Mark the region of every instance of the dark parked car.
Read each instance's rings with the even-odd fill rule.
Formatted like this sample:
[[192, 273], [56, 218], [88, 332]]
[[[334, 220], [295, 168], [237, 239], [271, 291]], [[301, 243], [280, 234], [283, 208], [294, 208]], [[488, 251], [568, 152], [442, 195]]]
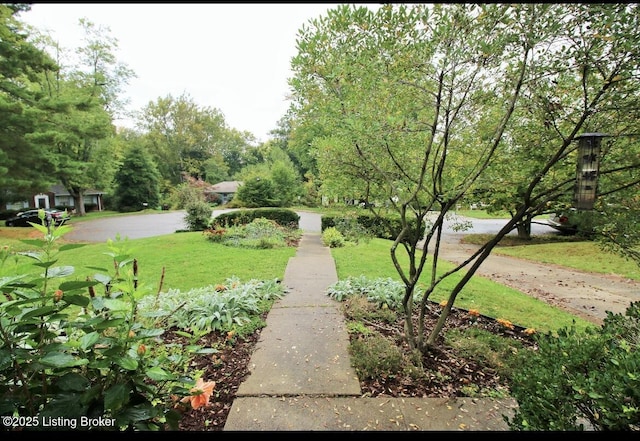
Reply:
[[[5, 220], [5, 225], [8, 227], [16, 226], [17, 227], [30, 227], [29, 222], [39, 224], [43, 223], [39, 217], [39, 209], [33, 209], [18, 213], [14, 216], [10, 217]], [[45, 209], [45, 226], [48, 219], [50, 219], [58, 226], [65, 224], [70, 217], [68, 212], [55, 209]]]

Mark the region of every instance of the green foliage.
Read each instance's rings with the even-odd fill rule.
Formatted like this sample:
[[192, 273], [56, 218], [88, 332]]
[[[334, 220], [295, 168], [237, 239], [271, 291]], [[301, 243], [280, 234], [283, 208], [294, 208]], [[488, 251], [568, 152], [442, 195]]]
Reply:
[[520, 368], [517, 358], [520, 352], [524, 350], [522, 343], [517, 340], [498, 336], [488, 331], [481, 329], [472, 327], [462, 331], [455, 329], [444, 334], [446, 344], [452, 347], [459, 353], [482, 364], [496, 370], [499, 375], [509, 376], [512, 371]]
[[330, 227], [325, 229], [322, 233], [322, 240], [324, 245], [331, 248], [342, 247], [345, 245], [345, 240], [342, 234], [336, 227]]
[[243, 181], [248, 187], [238, 191], [236, 202], [246, 207], [271, 206], [287, 207], [297, 202], [303, 191], [301, 175], [297, 170], [296, 166], [287, 153], [274, 141], [269, 141], [260, 147], [262, 155], [261, 160], [248, 165], [239, 172], [237, 178]]
[[[322, 230], [331, 227], [336, 227], [348, 240], [356, 243], [360, 241], [366, 241], [373, 237], [393, 240], [398, 236], [402, 229], [402, 225], [400, 216], [394, 213], [385, 214], [379, 213], [375, 216], [370, 214], [342, 214], [336, 215], [326, 214], [322, 216], [321, 223]], [[425, 230], [424, 223], [418, 225], [415, 221], [410, 223], [410, 230], [405, 239], [406, 242], [423, 237]]]
[[160, 201], [159, 180], [160, 176], [154, 163], [150, 155], [142, 147], [134, 147], [127, 154], [115, 177], [116, 188], [115, 192], [117, 199], [117, 210], [125, 212], [138, 211], [148, 208], [158, 208]]
[[557, 335], [548, 334], [539, 336], [537, 341], [539, 348], [536, 352], [523, 352], [518, 369], [514, 371], [511, 386], [512, 395], [518, 402], [518, 409], [508, 423], [513, 430], [548, 430], [565, 431], [590, 429], [597, 430], [615, 430], [636, 431], [640, 429], [640, 334], [640, 302], [631, 304], [624, 315], [609, 312], [600, 329], [589, 328], [586, 332], [578, 332], [574, 327], [561, 329]]
[[212, 209], [210, 205], [203, 200], [196, 200], [188, 203], [185, 208], [186, 212], [185, 221], [190, 231], [203, 231], [210, 227], [212, 222]]
[[26, 4], [0, 4], [0, 33], [2, 42], [0, 49], [0, 119], [0, 185], [3, 190], [0, 194], [0, 206], [7, 202], [22, 201], [34, 193], [45, 190], [51, 183], [51, 165], [47, 159], [46, 148], [42, 145], [31, 141], [30, 136], [37, 131], [39, 112], [47, 108], [46, 104], [40, 103], [41, 94], [37, 85], [40, 73], [56, 70], [57, 66], [53, 59], [34, 45], [29, 39], [24, 25], [17, 20], [19, 10], [27, 10], [31, 7]]
[[231, 211], [219, 214], [215, 219], [215, 223], [224, 227], [234, 226], [247, 224], [259, 218], [263, 218], [276, 221], [280, 226], [298, 229], [300, 216], [293, 210], [281, 208], [259, 208], [250, 210], [242, 209]]
[[397, 318], [397, 311], [384, 305], [382, 306], [368, 299], [363, 295], [355, 294], [344, 298], [338, 301], [344, 301], [343, 308], [346, 318], [351, 321], [358, 321], [374, 319], [375, 320], [380, 320], [387, 323], [394, 323]]
[[126, 242], [108, 241], [114, 274], [97, 274], [88, 281], [68, 280], [74, 273], [74, 267], [56, 265], [59, 254], [79, 246], [70, 244], [57, 247], [57, 241], [70, 230], [70, 226], [50, 227], [33, 225], [45, 238], [28, 241], [39, 250], [21, 253], [33, 260], [34, 271], [27, 273], [13, 273], [3, 266], [7, 259], [2, 259], [0, 286], [4, 295], [0, 300], [0, 377], [4, 379], [0, 386], [0, 415], [78, 418], [85, 416], [104, 418], [114, 422], [113, 430], [159, 430], [169, 427], [175, 429], [178, 416], [169, 397], [173, 394], [186, 395], [194, 380], [187, 371], [191, 351], [199, 348], [166, 347], [157, 340], [165, 331], [158, 323], [140, 319], [136, 297], [147, 290], [137, 283], [137, 261], [128, 253]]
[[264, 218], [256, 218], [251, 223], [224, 228], [217, 225], [205, 231], [205, 236], [213, 242], [235, 247], [261, 249], [269, 249], [289, 246], [293, 243], [297, 243], [301, 235], [301, 230], [281, 226], [275, 221]]
[[[80, 19], [83, 37], [77, 40], [84, 45], [67, 51], [50, 38], [40, 37], [37, 43], [46, 45], [46, 50], [59, 60], [60, 68], [51, 70], [40, 76], [38, 85], [42, 95], [42, 111], [37, 117], [37, 129], [29, 135], [29, 140], [41, 146], [43, 153], [38, 161], [46, 161], [49, 169], [47, 173], [54, 181], [62, 183], [74, 199], [77, 212], [82, 216], [85, 212], [83, 193], [90, 188], [109, 188], [117, 165], [121, 157], [118, 147], [112, 141], [115, 134], [114, 115], [123, 110], [119, 93], [134, 74], [124, 63], [118, 62], [116, 57], [117, 41], [109, 35], [110, 29], [97, 26], [85, 19]], [[73, 60], [65, 55], [73, 53]], [[148, 199], [149, 205], [156, 202]]]
[[328, 287], [326, 294], [330, 297], [338, 301], [343, 301], [354, 296], [363, 296], [370, 302], [382, 308], [389, 308], [395, 310], [399, 310], [402, 305], [402, 300], [404, 293], [404, 285], [390, 278], [380, 278], [370, 279], [365, 276], [352, 277], [354, 276], [338, 281]]
[[335, 223], [335, 227], [344, 237], [347, 242], [357, 243], [361, 241], [365, 242], [371, 239], [372, 236], [368, 229], [361, 224], [357, 219], [351, 218], [342, 218], [340, 219], [336, 219]]
[[264, 177], [260, 177], [248, 180], [245, 180], [243, 185], [239, 186], [235, 198], [236, 202], [240, 202], [244, 206], [249, 208], [266, 207], [273, 207], [278, 206], [277, 199], [276, 189], [271, 179]]
[[[170, 95], [158, 98], [155, 102], [151, 102], [140, 111], [139, 126], [147, 134], [144, 138], [155, 160], [163, 180], [169, 183], [168, 188], [184, 182], [185, 177], [204, 178], [210, 170], [212, 174], [211, 179], [215, 179], [215, 173], [226, 174], [227, 168], [232, 166], [235, 159], [240, 163], [242, 158], [234, 158], [228, 161], [224, 157], [226, 148], [233, 152], [245, 150], [249, 145], [248, 139], [235, 131], [227, 128], [224, 116], [219, 109], [198, 106], [189, 94], [185, 93], [177, 97]], [[217, 182], [209, 180], [210, 184]]]
[[170, 206], [174, 209], [184, 209], [188, 206], [196, 203], [205, 202], [203, 193], [201, 189], [191, 185], [189, 182], [184, 182], [172, 188], [167, 199]]
[[273, 183], [278, 206], [286, 207], [290, 206], [296, 202], [298, 197], [302, 194], [301, 178], [297, 173], [293, 164], [287, 157], [286, 160], [280, 160], [273, 163], [271, 167], [271, 179]]
[[351, 341], [349, 348], [353, 366], [360, 379], [373, 378], [382, 379], [403, 373], [405, 366], [403, 354], [396, 343], [377, 333], [369, 335], [364, 335]]
[[169, 327], [176, 327], [181, 330], [191, 332], [197, 335], [201, 335], [214, 331], [228, 331], [249, 326], [254, 318], [267, 310], [273, 301], [283, 297], [285, 293], [282, 285], [275, 280], [261, 281], [253, 279], [243, 283], [235, 277], [230, 277], [224, 283], [191, 290], [185, 292], [175, 289], [160, 294], [156, 296], [149, 295], [140, 300], [139, 307], [141, 315], [163, 321]]
[[[312, 143], [324, 196], [333, 200], [354, 199], [374, 202], [371, 211], [393, 210], [401, 219], [400, 228], [385, 228], [398, 243], [389, 250], [396, 270], [410, 292], [421, 279], [430, 285], [422, 293], [429, 295], [441, 287], [445, 279], [468, 274], [447, 293], [451, 304], [461, 297], [477, 268], [512, 226], [517, 226], [519, 235], [526, 233], [532, 218], [560, 203], [568, 202], [575, 180], [575, 135], [588, 131], [636, 136], [637, 131], [638, 62], [633, 46], [640, 36], [637, 4], [455, 4], [385, 4], [373, 11], [359, 5], [340, 5], [302, 30], [298, 39], [298, 53], [292, 60], [292, 88], [300, 137], [314, 133]], [[437, 259], [423, 267], [424, 250], [439, 249], [446, 214], [456, 206], [472, 199], [490, 203], [490, 210], [511, 212], [510, 222], [486, 244], [478, 259], [469, 259], [442, 279], [435, 277], [429, 282], [420, 275], [429, 266], [437, 273], [448, 263]], [[608, 170], [603, 180], [610, 191], [636, 187], [640, 181], [637, 144], [622, 156], [620, 147], [610, 147], [605, 153]], [[406, 322], [410, 346], [421, 345], [424, 351], [437, 344], [441, 326], [426, 330]], [[424, 231], [422, 223], [431, 212], [438, 213]], [[484, 201], [485, 192], [496, 199]], [[580, 60], [567, 66], [567, 60]]]

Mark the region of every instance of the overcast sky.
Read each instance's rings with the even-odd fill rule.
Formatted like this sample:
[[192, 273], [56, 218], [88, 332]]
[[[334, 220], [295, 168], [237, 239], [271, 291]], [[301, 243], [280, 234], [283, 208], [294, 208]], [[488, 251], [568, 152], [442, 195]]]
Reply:
[[[81, 45], [82, 34], [78, 19], [86, 18], [97, 26], [108, 26], [119, 45], [118, 60], [134, 71], [137, 77], [130, 80], [126, 95], [130, 100], [130, 110], [138, 110], [161, 97], [187, 95], [200, 107], [215, 108], [222, 112], [229, 127], [253, 133], [259, 141], [266, 141], [270, 130], [276, 128], [278, 120], [286, 113], [290, 59], [296, 55], [296, 32], [310, 20], [322, 16], [337, 4], [310, 3], [304, 4], [143, 4], [114, 3], [110, 4], [83, 4], [37, 3], [27, 12], [20, 15], [21, 20], [43, 31], [48, 31], [64, 47], [72, 50]], [[130, 123], [122, 122], [119, 124], [131, 127]]]

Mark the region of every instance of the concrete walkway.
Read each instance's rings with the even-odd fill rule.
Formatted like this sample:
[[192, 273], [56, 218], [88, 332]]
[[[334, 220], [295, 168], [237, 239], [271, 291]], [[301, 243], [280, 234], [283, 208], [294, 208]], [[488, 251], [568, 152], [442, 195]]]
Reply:
[[328, 247], [323, 246], [320, 233], [305, 231], [296, 254], [288, 263], [283, 282], [289, 292], [274, 304], [267, 317], [266, 324], [250, 362], [250, 375], [240, 386], [226, 422], [224, 431], [397, 431], [421, 430], [432, 431], [499, 431], [509, 430], [501, 414], [509, 414], [516, 405], [514, 400], [418, 398], [362, 397], [356, 372], [351, 365], [348, 350], [349, 339], [340, 304], [325, 294], [327, 288], [337, 280], [335, 264]]

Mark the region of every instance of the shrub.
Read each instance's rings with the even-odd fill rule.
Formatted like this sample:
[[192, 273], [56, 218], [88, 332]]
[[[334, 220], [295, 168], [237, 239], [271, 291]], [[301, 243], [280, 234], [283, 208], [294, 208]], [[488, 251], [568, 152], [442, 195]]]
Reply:
[[212, 222], [212, 209], [210, 205], [203, 201], [193, 201], [188, 204], [185, 209], [186, 210], [185, 221], [190, 231], [202, 231], [208, 228]]
[[519, 369], [514, 372], [511, 387], [513, 397], [518, 401], [519, 407], [508, 423], [513, 430], [584, 430], [586, 426], [595, 430], [640, 430], [640, 303], [631, 303], [624, 316], [609, 312], [600, 329], [590, 328], [583, 332], [576, 331], [575, 327], [561, 329], [556, 335], [549, 334], [537, 336], [539, 349], [534, 352], [524, 350]]
[[230, 246], [259, 249], [268, 249], [272, 248], [285, 247], [297, 242], [301, 235], [300, 230], [283, 227], [274, 221], [263, 218], [256, 218], [251, 223], [244, 225], [240, 225], [226, 228], [221, 227], [217, 224], [204, 232], [208, 240]]
[[165, 202], [166, 205], [175, 209], [186, 209], [187, 206], [200, 202], [206, 202], [202, 189], [193, 185], [188, 182], [184, 182], [171, 189], [169, 196]]
[[347, 217], [345, 218], [339, 218], [335, 220], [335, 227], [344, 237], [346, 241], [355, 243], [356, 244], [360, 242], [367, 242], [371, 239], [372, 235], [363, 224], [359, 223], [357, 219]]
[[300, 216], [294, 211], [289, 209], [275, 208], [261, 208], [257, 209], [244, 209], [231, 211], [219, 214], [215, 219], [216, 224], [223, 227], [235, 226], [248, 224], [259, 218], [263, 218], [272, 220], [284, 227], [295, 229], [299, 228], [299, 222]]
[[[361, 215], [353, 216], [338, 216], [322, 215], [321, 224], [322, 231], [331, 227], [335, 227], [342, 232], [365, 240], [370, 237], [375, 237], [385, 239], [394, 240], [402, 229], [399, 214], [392, 213], [384, 216]], [[418, 225], [416, 219], [408, 219], [410, 226], [409, 231], [405, 237], [404, 242], [421, 240], [424, 236], [425, 228], [425, 223], [423, 222]]]
[[339, 232], [337, 228], [333, 227], [329, 227], [323, 231], [322, 236], [322, 240], [324, 245], [332, 248], [341, 247], [345, 245], [345, 240], [343, 235]]
[[73, 274], [74, 267], [55, 267], [59, 253], [83, 245], [69, 244], [58, 247], [55, 242], [70, 230], [71, 226], [49, 227], [34, 225], [44, 235], [44, 240], [30, 240], [30, 245], [39, 246], [39, 250], [20, 253], [14, 257], [34, 259], [34, 273], [13, 274], [3, 266], [11, 252], [4, 248], [0, 257], [0, 288], [3, 294], [0, 301], [0, 415], [7, 416], [62, 418], [78, 422], [83, 417], [102, 418], [114, 430], [148, 430], [177, 429], [179, 414], [174, 410], [171, 395], [189, 395], [189, 388], [193, 381], [186, 373], [191, 355], [199, 348], [167, 347], [157, 338], [165, 332], [157, 322], [139, 320], [137, 298], [143, 291], [137, 287], [137, 263], [129, 254], [124, 243], [108, 241], [115, 274], [97, 274], [92, 281], [67, 281], [67, 277]]

